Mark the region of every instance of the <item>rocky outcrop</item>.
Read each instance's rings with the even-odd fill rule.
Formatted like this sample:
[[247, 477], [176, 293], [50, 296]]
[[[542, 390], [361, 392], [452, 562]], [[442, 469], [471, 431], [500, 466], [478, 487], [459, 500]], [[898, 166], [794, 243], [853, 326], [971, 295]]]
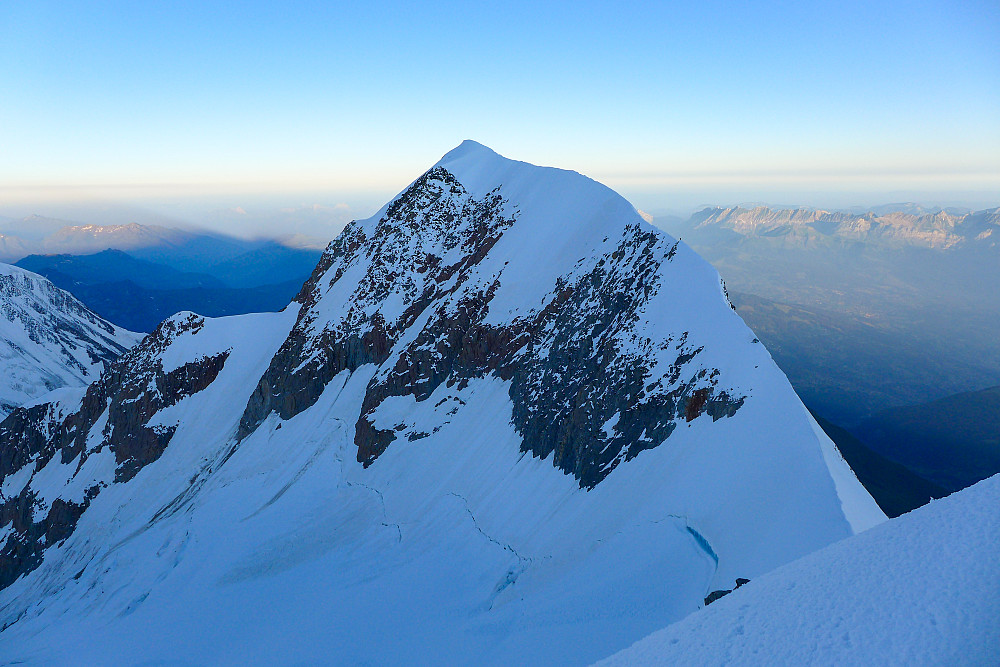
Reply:
[[723, 589], [712, 591], [704, 600], [704, 605], [707, 606], [713, 602], [727, 595], [737, 589], [750, 582], [750, 580], [746, 578], [736, 578], [735, 583], [735, 587], [732, 589]]
[[732, 589], [719, 589], [711, 592], [704, 600], [705, 607], [706, 606], [732, 592]]
[[[475, 200], [447, 170], [438, 168], [426, 172], [390, 205], [369, 237], [356, 222], [348, 226], [326, 251], [296, 300], [303, 305], [296, 326], [272, 361], [252, 397], [241, 422], [240, 437], [246, 437], [272, 411], [286, 420], [313, 405], [328, 382], [343, 370], [353, 371], [365, 364], [381, 364], [387, 360], [393, 345], [431, 303], [461, 286], [470, 269], [495, 244], [503, 230], [514, 222], [514, 215], [504, 214], [504, 200], [497, 193]], [[332, 321], [323, 317], [316, 307], [320, 300], [350, 269], [363, 265], [368, 265], [356, 288], [345, 294], [343, 308]], [[392, 295], [398, 297], [400, 306], [396, 313], [379, 307]]]
[[[0, 482], [17, 475], [23, 476], [23, 487], [0, 499], [0, 528], [14, 527], [0, 547], [0, 589], [40, 564], [43, 550], [68, 537], [87, 506], [109, 484], [129, 481], [144, 467], [160, 458], [177, 427], [158, 424], [153, 419], [158, 412], [206, 388], [216, 379], [230, 353], [226, 351], [188, 362], [175, 369], [164, 369], [160, 356], [166, 348], [180, 334], [196, 332], [203, 326], [204, 318], [188, 313], [168, 319], [138, 346], [125, 354], [85, 391], [78, 404], [48, 403], [16, 410], [0, 424]], [[51, 495], [59, 490], [35, 488], [35, 475], [51, 464], [68, 465], [71, 478], [80, 473], [89, 458], [107, 451], [114, 455], [114, 473], [111, 479], [80, 480], [85, 488], [81, 499], [69, 500], [57, 497], [49, 503], [42, 499], [41, 494]]]
[[[479, 266], [518, 214], [497, 190], [478, 200], [447, 170], [438, 166], [424, 174], [387, 208], [370, 235], [353, 223], [329, 248], [297, 299], [303, 305], [298, 322], [260, 382], [241, 420], [240, 437], [246, 437], [273, 411], [286, 420], [312, 405], [335, 375], [370, 363], [380, 367], [368, 387], [355, 428], [358, 461], [370, 466], [408, 427], [407, 440], [421, 439], [431, 431], [400, 423], [388, 428], [376, 426], [377, 409], [390, 397], [408, 396], [424, 402], [443, 384], [461, 391], [471, 379], [491, 375], [509, 382], [513, 424], [522, 437], [522, 450], [544, 459], [552, 453], [555, 466], [577, 478], [582, 487], [592, 488], [621, 463], [664, 441], [678, 424], [708, 413], [714, 420], [734, 414], [746, 398], [720, 384], [720, 371], [697, 363], [701, 348], [688, 343], [686, 333], [667, 340], [642, 339], [635, 331], [641, 310], [659, 290], [659, 271], [677, 252], [678, 243], [637, 223], [626, 226], [618, 243], [599, 256], [586, 259], [588, 268], [559, 277], [541, 307], [503, 324], [487, 321], [493, 295], [504, 280], [503, 270], [488, 276]], [[348, 302], [331, 317], [319, 300], [332, 292]], [[673, 354], [675, 361], [656, 376], [653, 363], [664, 354]]]

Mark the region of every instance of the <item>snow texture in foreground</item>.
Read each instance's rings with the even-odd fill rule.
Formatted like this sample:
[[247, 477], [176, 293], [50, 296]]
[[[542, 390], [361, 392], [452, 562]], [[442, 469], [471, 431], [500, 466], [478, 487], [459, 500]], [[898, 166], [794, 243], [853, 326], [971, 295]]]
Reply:
[[1000, 481], [999, 475], [789, 564], [755, 580], [690, 617], [653, 634], [607, 660], [600, 665], [707, 665], [760, 664], [838, 665], [855, 664], [904, 665], [997, 665], [1000, 650]]

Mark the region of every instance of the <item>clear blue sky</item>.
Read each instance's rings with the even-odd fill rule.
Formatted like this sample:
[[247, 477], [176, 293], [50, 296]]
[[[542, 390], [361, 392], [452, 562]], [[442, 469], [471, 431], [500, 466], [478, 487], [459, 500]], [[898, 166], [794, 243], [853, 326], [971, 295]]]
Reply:
[[213, 2], [57, 2], [9, 0], [0, 6], [0, 198], [96, 187], [106, 194], [142, 186], [174, 191], [396, 191], [464, 138], [474, 138], [511, 157], [583, 171], [629, 194], [730, 187], [750, 195], [769, 184], [807, 191], [866, 189], [1000, 192], [1000, 2], [987, 1], [892, 2], [460, 3]]

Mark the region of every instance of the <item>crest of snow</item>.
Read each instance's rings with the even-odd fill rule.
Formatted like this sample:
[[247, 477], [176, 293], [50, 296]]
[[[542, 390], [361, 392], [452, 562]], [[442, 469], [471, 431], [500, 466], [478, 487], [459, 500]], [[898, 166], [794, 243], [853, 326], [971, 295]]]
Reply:
[[855, 533], [860, 533], [886, 520], [885, 515], [861, 484], [837, 448], [811, 415], [808, 414], [809, 421], [820, 445], [826, 464], [832, 478], [845, 515]]
[[835, 665], [839, 664], [972, 665], [994, 664], [1000, 653], [1000, 570], [997, 550], [1000, 539], [1000, 477], [996, 476], [807, 556], [750, 582], [696, 614], [653, 634], [599, 664], [603, 666], [764, 664]]

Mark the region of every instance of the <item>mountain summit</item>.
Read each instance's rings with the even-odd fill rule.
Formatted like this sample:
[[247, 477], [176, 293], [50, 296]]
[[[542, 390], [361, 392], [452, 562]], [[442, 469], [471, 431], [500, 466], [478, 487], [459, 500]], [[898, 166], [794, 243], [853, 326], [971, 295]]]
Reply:
[[121, 662], [164, 660], [214, 663], [325, 661], [447, 661], [579, 663], [601, 658], [704, 605], [704, 598], [885, 519], [801, 403], [768, 354], [732, 309], [718, 274], [689, 248], [648, 224], [624, 198], [578, 173], [512, 161], [468, 140], [449, 153], [370, 218], [352, 223], [330, 244], [295, 300], [283, 312], [212, 319], [185, 312], [169, 319], [75, 399], [16, 412], [0, 425], [0, 466], [3, 495], [0, 560], [0, 654], [31, 663], [92, 657]]

